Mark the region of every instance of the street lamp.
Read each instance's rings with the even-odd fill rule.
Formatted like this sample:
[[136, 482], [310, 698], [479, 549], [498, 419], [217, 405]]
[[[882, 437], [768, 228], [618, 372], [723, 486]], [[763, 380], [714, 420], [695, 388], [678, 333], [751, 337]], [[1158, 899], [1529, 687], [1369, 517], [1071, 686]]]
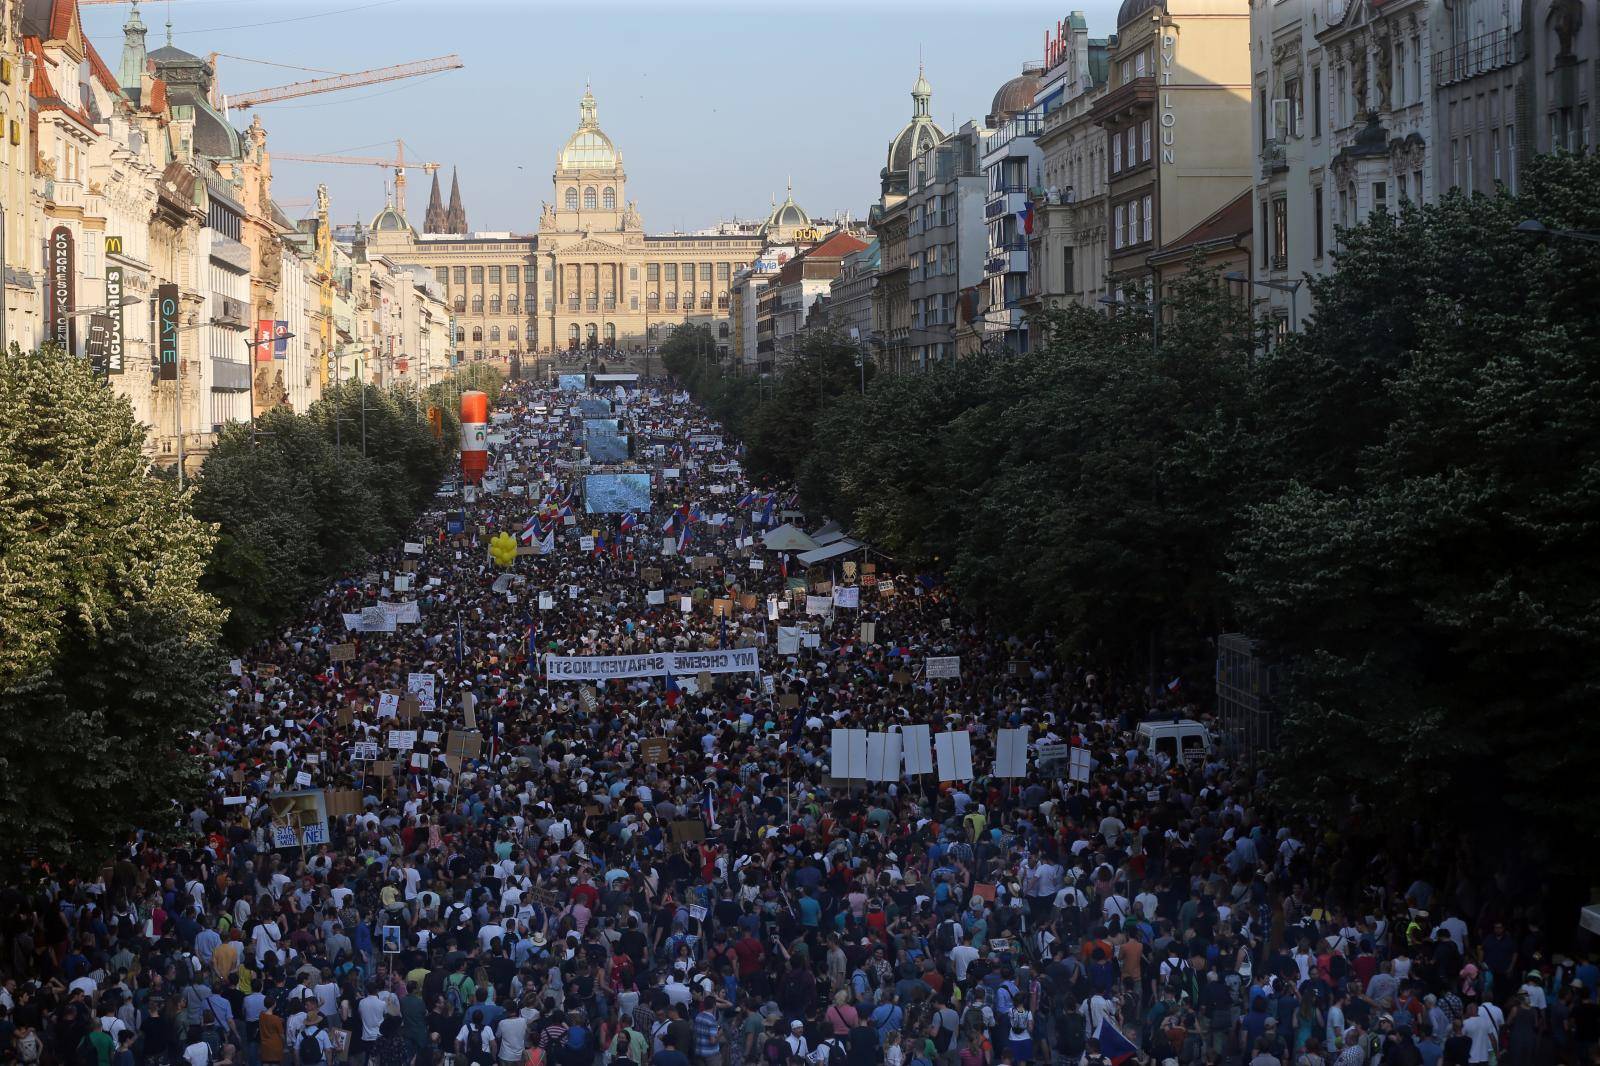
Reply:
[[1291, 328], [1298, 333], [1297, 293], [1303, 283], [1303, 278], [1288, 282], [1265, 279], [1256, 279], [1239, 272], [1231, 272], [1223, 275], [1226, 280], [1254, 285], [1273, 290], [1289, 293], [1291, 298]]
[[1518, 223], [1514, 228], [1515, 232], [1540, 237], [1559, 237], [1600, 244], [1600, 233], [1550, 227], [1537, 219], [1529, 218]]

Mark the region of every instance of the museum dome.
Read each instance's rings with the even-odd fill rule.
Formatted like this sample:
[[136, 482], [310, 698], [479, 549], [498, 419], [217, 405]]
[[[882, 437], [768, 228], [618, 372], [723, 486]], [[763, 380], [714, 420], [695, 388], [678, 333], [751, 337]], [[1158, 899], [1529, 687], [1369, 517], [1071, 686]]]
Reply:
[[1117, 22], [1119, 28], [1126, 25], [1133, 20], [1153, 12], [1165, 12], [1165, 0], [1124, 0], [1119, 11]]
[[374, 232], [402, 232], [407, 231], [411, 228], [404, 218], [393, 206], [387, 206], [375, 216], [369, 228]]
[[997, 128], [1010, 118], [1029, 109], [1035, 102], [1042, 72], [1036, 64], [1024, 65], [1022, 73], [1006, 82], [998, 89], [993, 98], [987, 122], [991, 128]]
[[885, 173], [902, 173], [908, 171], [912, 160], [922, 153], [943, 141], [946, 135], [932, 120], [929, 109], [932, 91], [920, 66], [918, 76], [911, 92], [914, 104], [912, 119], [891, 139], [887, 154]]
[[620, 166], [620, 157], [611, 141], [598, 126], [596, 102], [592, 93], [587, 88], [580, 102], [580, 125], [559, 154], [558, 163], [562, 170], [610, 170]]
[[811, 221], [808, 214], [793, 199], [791, 182], [784, 202], [775, 205], [761, 231], [763, 235], [785, 229], [802, 229], [811, 227]]

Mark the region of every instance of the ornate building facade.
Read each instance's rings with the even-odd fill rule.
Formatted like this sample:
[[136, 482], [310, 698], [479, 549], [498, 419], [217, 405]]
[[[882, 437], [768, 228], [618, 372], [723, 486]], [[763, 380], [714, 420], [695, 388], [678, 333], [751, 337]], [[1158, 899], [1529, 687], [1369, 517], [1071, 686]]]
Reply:
[[[762, 233], [647, 235], [637, 204], [627, 198], [623, 156], [599, 125], [595, 98], [587, 89], [580, 102], [578, 127], [558, 153], [552, 177], [553, 199], [543, 204], [536, 233], [481, 233], [417, 234], [397, 210], [388, 209], [374, 221], [369, 247], [393, 260], [428, 267], [442, 286], [456, 319], [456, 358], [470, 360], [564, 350], [646, 347], [659, 343], [681, 324], [709, 324], [723, 346], [730, 345], [730, 292], [734, 275], [757, 258], [767, 237]], [[448, 217], [464, 225], [465, 212], [453, 191]]]

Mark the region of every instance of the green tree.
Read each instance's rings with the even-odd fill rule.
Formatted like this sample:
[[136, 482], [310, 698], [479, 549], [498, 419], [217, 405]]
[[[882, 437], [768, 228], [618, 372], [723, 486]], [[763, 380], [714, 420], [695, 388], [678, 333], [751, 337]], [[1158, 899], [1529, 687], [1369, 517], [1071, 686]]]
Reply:
[[202, 785], [200, 761], [189, 756], [191, 732], [207, 725], [223, 664], [216, 640], [222, 612], [198, 586], [215, 538], [168, 481], [152, 475], [142, 452], [145, 437], [128, 404], [90, 374], [86, 364], [53, 351], [25, 353], [14, 347], [0, 361], [0, 606], [0, 854], [34, 853], [73, 869], [94, 864], [136, 827], [160, 832], [170, 827]]
[[1263, 392], [1283, 398], [1312, 381], [1325, 387], [1272, 406], [1264, 437], [1280, 450], [1286, 485], [1252, 513], [1236, 554], [1233, 586], [1249, 625], [1286, 667], [1284, 747], [1279, 774], [1288, 801], [1317, 806], [1363, 799], [1407, 819], [1426, 809], [1472, 826], [1514, 811], [1518, 830], [1593, 832], [1600, 824], [1587, 781], [1600, 740], [1592, 709], [1600, 657], [1600, 574], [1594, 566], [1600, 520], [1600, 304], [1590, 280], [1600, 263], [1595, 245], [1572, 241], [1538, 242], [1514, 229], [1527, 216], [1570, 229], [1600, 230], [1600, 159], [1556, 155], [1528, 169], [1519, 195], [1459, 196], [1346, 231], [1337, 273], [1319, 287], [1317, 318], [1302, 345], [1263, 365]]

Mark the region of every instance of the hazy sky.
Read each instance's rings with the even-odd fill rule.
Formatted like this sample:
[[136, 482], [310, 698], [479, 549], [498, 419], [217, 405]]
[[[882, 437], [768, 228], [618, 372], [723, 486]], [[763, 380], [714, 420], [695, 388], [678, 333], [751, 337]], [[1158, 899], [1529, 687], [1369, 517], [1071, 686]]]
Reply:
[[[457, 52], [464, 70], [262, 107], [270, 150], [382, 156], [402, 137], [414, 158], [440, 162], [446, 197], [450, 166], [458, 166], [470, 225], [477, 230], [532, 230], [549, 189], [556, 154], [576, 125], [585, 78], [593, 84], [601, 126], [622, 151], [629, 189], [650, 231], [695, 228], [724, 217], [763, 217], [792, 175], [796, 200], [813, 214], [862, 213], [874, 198], [888, 140], [909, 117], [920, 48], [933, 91], [932, 112], [942, 126], [984, 116], [996, 87], [1042, 55], [1044, 31], [1076, 6], [1085, 11], [1094, 36], [1109, 35], [1120, 0], [1085, 0], [1053, 6], [1029, 0], [913, 0], [591, 3], [518, 0], [145, 0], [140, 6], [151, 50], [163, 44], [170, 14], [177, 46], [201, 55], [217, 50], [223, 89], [238, 92], [322, 75], [231, 59], [228, 54], [343, 73]], [[274, 191], [280, 201], [310, 201], [318, 181], [328, 184], [337, 221], [369, 220], [383, 204], [387, 169], [283, 162], [275, 165]], [[86, 30], [116, 71], [127, 4], [83, 7]], [[429, 187], [426, 174], [408, 170], [408, 215], [420, 230]]]

